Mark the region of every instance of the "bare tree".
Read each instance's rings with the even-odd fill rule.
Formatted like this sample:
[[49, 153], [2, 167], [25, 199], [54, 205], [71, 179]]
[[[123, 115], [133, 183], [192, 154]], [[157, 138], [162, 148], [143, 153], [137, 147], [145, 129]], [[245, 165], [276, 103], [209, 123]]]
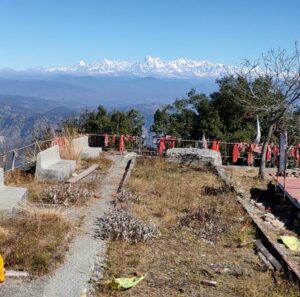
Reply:
[[235, 89], [238, 90], [236, 99], [240, 101], [249, 113], [253, 115], [260, 114], [266, 121], [267, 128], [264, 137], [261, 154], [261, 159], [259, 171], [259, 177], [263, 179], [264, 177], [266, 158], [266, 150], [275, 126], [280, 122], [287, 113], [292, 111], [299, 102], [300, 98], [300, 48], [296, 42], [293, 50], [289, 52], [283, 49], [271, 50], [264, 54], [256, 61], [245, 60], [241, 67], [238, 67], [235, 78], [233, 81]]

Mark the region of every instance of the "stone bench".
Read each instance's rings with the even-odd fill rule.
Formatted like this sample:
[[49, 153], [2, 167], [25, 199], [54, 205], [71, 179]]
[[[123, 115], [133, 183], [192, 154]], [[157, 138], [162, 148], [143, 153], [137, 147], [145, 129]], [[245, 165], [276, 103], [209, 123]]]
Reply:
[[97, 158], [98, 158], [100, 153], [102, 152], [102, 148], [94, 147], [89, 147], [88, 140], [88, 136], [81, 136], [83, 137], [79, 137], [72, 140], [72, 147], [75, 153], [79, 154], [82, 159]]
[[0, 216], [3, 217], [15, 217], [18, 211], [18, 209], [20, 205], [27, 197], [28, 191], [26, 188], [5, 186], [4, 183], [4, 172], [3, 168], [0, 168]]
[[40, 152], [37, 156], [35, 178], [39, 180], [49, 180], [62, 181], [69, 177], [75, 171], [76, 165], [76, 160], [65, 160], [61, 159], [59, 151], [59, 146], [57, 145]]

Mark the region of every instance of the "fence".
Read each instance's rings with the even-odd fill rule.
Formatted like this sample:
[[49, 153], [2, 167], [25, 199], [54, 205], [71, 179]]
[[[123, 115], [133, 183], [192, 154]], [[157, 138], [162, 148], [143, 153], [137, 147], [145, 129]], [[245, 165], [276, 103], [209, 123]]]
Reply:
[[[0, 155], [0, 167], [4, 168], [4, 171], [7, 172], [18, 168], [29, 169], [35, 163], [37, 154], [41, 151], [51, 146], [53, 142], [53, 138], [49, 140], [40, 141], [18, 148], [10, 150], [1, 154]], [[124, 136], [125, 142], [125, 149], [129, 152], [134, 152], [139, 155], [154, 156], [158, 156], [157, 144], [159, 143], [159, 138], [154, 139], [154, 146], [146, 146], [144, 138], [137, 136]], [[111, 151], [118, 150], [119, 144], [119, 136], [115, 135], [108, 135], [109, 141], [105, 144], [105, 134], [87, 134], [89, 137], [89, 145], [92, 147], [102, 147], [104, 151]], [[239, 143], [220, 142], [220, 151], [222, 158], [223, 165], [228, 165], [232, 164], [232, 158], [233, 146]], [[190, 140], [176, 139], [176, 148], [183, 148], [191, 147], [195, 148], [201, 148], [203, 144], [202, 141]], [[247, 154], [246, 150], [242, 150], [235, 165], [247, 165]], [[259, 165], [260, 155], [259, 153], [254, 153], [254, 166]], [[288, 161], [289, 167], [295, 167], [295, 160], [289, 155]], [[210, 147], [213, 141], [207, 141], [208, 146]], [[273, 161], [266, 165], [270, 166], [274, 166]]]
[[37, 153], [51, 146], [51, 144], [52, 140], [46, 140], [44, 141], [40, 141], [18, 148], [10, 150], [0, 154], [0, 167], [4, 169], [5, 173], [19, 168], [25, 169], [29, 169], [35, 162]]

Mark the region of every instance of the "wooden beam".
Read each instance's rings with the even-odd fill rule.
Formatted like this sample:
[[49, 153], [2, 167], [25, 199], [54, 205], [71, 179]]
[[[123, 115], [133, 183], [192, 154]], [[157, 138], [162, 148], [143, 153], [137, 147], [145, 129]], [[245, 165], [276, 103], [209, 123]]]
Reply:
[[258, 239], [255, 244], [258, 251], [260, 251], [265, 257], [274, 267], [276, 270], [280, 271], [282, 268], [282, 266], [277, 260], [266, 248]]
[[75, 183], [82, 179], [94, 171], [100, 166], [95, 164], [91, 166], [76, 176], [72, 177], [68, 180], [65, 182], [70, 183]]

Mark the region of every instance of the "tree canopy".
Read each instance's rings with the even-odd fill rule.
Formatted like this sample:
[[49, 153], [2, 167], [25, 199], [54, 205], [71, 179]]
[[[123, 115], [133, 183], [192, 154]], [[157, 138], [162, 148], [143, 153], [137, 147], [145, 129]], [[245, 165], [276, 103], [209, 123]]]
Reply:
[[234, 94], [235, 90], [228, 88], [227, 81], [235, 78], [230, 76], [218, 80], [219, 90], [208, 96], [204, 94], [197, 94], [194, 89], [187, 94], [187, 98], [178, 99], [172, 104], [164, 106], [162, 109], [156, 111], [154, 118], [154, 123], [152, 127], [152, 131], [159, 135], [169, 134], [184, 139], [200, 139], [205, 132], [206, 137], [231, 141], [250, 141], [255, 135], [255, 118], [247, 116], [242, 104], [239, 104], [235, 99]]
[[113, 110], [112, 112], [108, 112], [103, 106], [99, 106], [96, 111], [91, 111], [85, 110], [78, 118], [69, 119], [63, 123], [66, 126], [70, 126], [75, 127], [78, 131], [83, 133], [100, 134], [106, 133], [111, 134], [121, 134], [140, 135], [142, 132], [142, 128], [144, 124], [144, 119], [137, 110], [133, 109], [126, 112], [119, 111]]

